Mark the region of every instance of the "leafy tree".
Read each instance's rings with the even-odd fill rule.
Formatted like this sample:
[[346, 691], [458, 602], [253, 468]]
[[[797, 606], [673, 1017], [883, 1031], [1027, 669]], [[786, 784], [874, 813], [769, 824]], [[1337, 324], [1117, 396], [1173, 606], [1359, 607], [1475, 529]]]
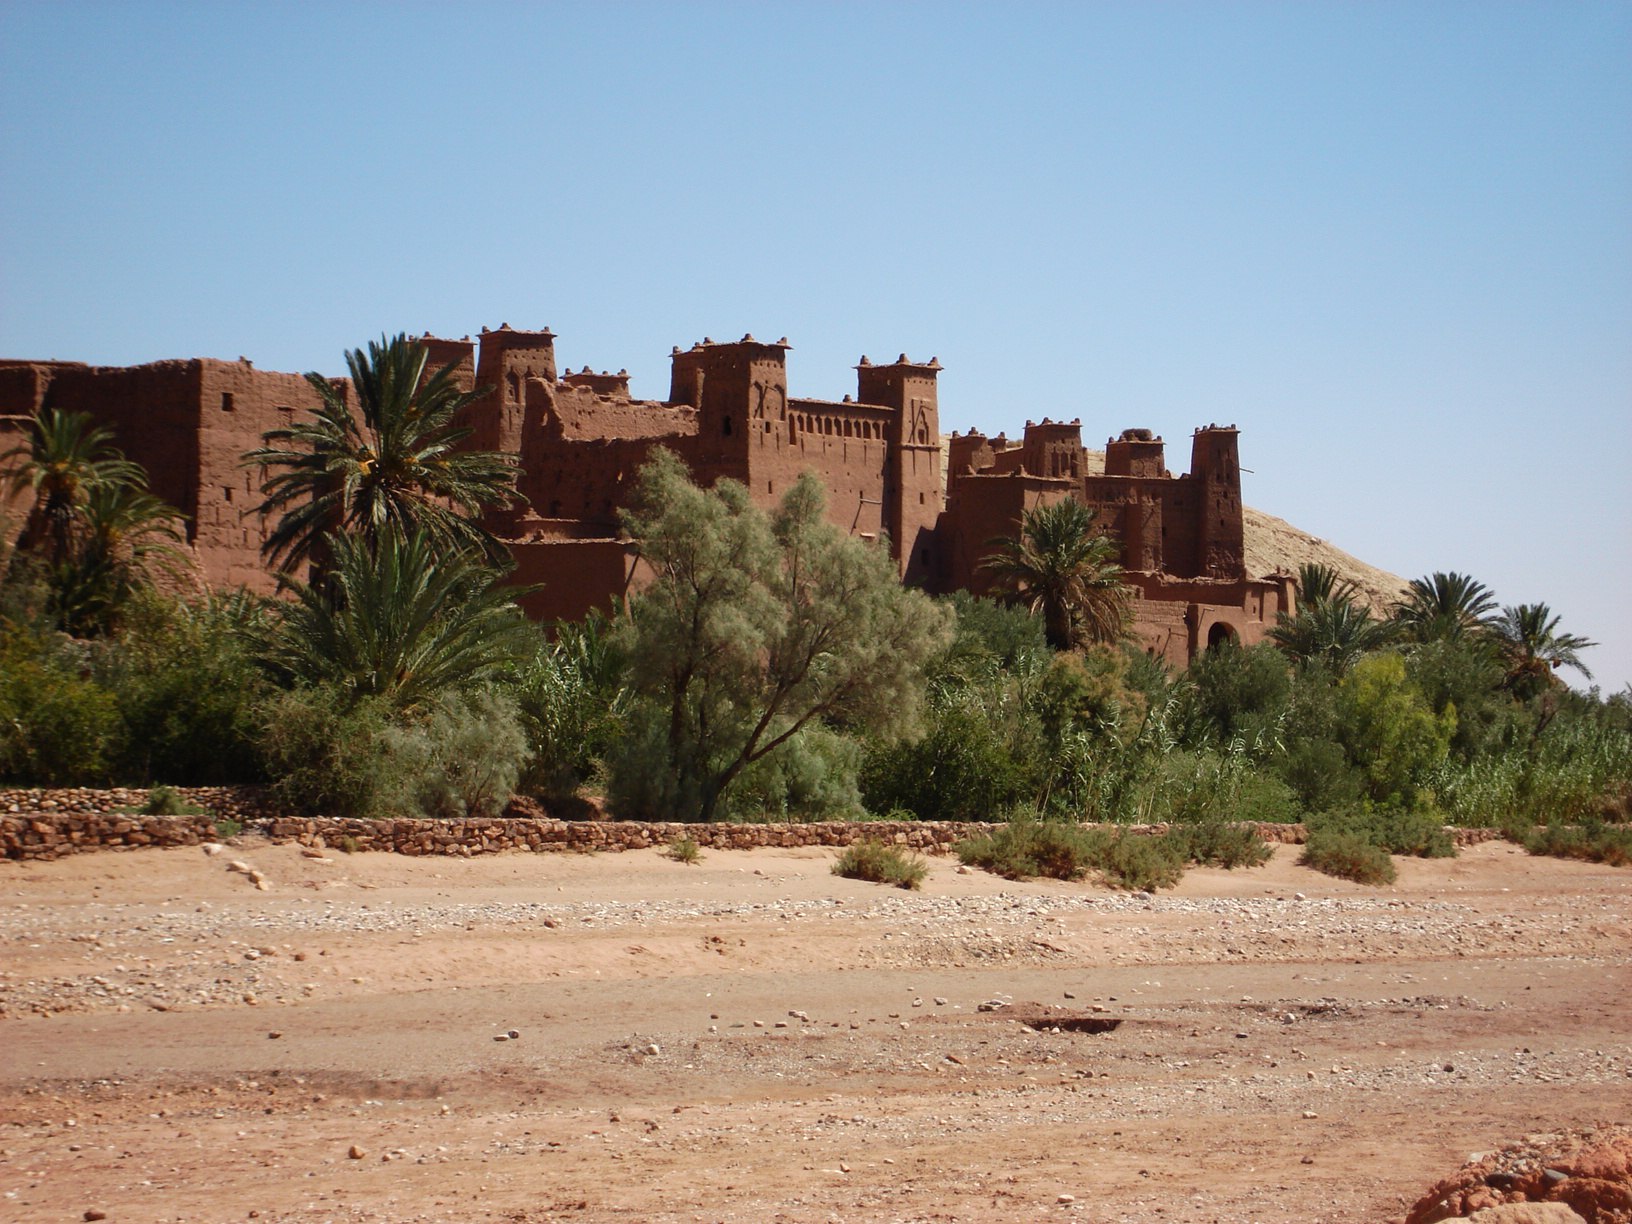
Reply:
[[1248, 739], [1272, 727], [1287, 706], [1292, 683], [1287, 656], [1266, 643], [1243, 649], [1232, 640], [1199, 654], [1188, 667], [1175, 716], [1194, 715], [1173, 728], [1187, 744], [1198, 747], [1226, 745], [1238, 737]]
[[[794, 483], [772, 516], [753, 507], [742, 485], [725, 479], [709, 491], [694, 486], [678, 458], [662, 450], [642, 470], [626, 523], [657, 579], [633, 601], [622, 633], [633, 688], [646, 699], [648, 742], [658, 755], [624, 752], [614, 764], [614, 791], [643, 795], [646, 813], [710, 820], [744, 771], [806, 729], [822, 722], [889, 738], [912, 727], [923, 688], [923, 666], [948, 641], [951, 616], [921, 593], [903, 588], [885, 550], [845, 536], [824, 520], [822, 486], [808, 473]], [[655, 774], [661, 786], [628, 787], [631, 770]]]
[[1494, 626], [1504, 662], [1507, 686], [1522, 698], [1535, 696], [1556, 684], [1556, 669], [1569, 666], [1590, 679], [1592, 674], [1581, 660], [1579, 653], [1598, 644], [1580, 635], [1560, 632], [1560, 619], [1545, 603], [1504, 606]]
[[356, 401], [355, 413], [344, 388], [313, 372], [305, 376], [322, 399], [311, 420], [264, 434], [264, 446], [245, 455], [244, 464], [277, 470], [263, 482], [259, 513], [280, 516], [262, 551], [288, 572], [308, 563], [320, 563], [325, 537], [336, 533], [374, 538], [392, 524], [405, 534], [422, 529], [440, 551], [480, 551], [497, 567], [508, 559], [501, 545], [475, 521], [483, 511], [515, 503], [516, 457], [494, 452], [457, 449], [473, 430], [454, 422], [462, 409], [486, 393], [486, 388], [463, 394], [454, 382], [454, 365], [426, 375], [428, 350], [401, 334], [345, 354]]
[[1414, 807], [1430, 773], [1446, 759], [1457, 721], [1454, 706], [1437, 715], [1407, 677], [1404, 661], [1396, 652], [1386, 652], [1359, 661], [1339, 685], [1339, 718], [1345, 745], [1353, 762], [1365, 773], [1371, 798], [1386, 805]]
[[1091, 642], [1114, 643], [1126, 633], [1129, 616], [1129, 595], [1118, 560], [1119, 547], [1115, 541], [1094, 530], [1096, 512], [1071, 498], [1025, 512], [1017, 539], [993, 539], [988, 545], [998, 550], [984, 558], [981, 567], [990, 573], [1008, 600], [1042, 616], [1049, 645], [1060, 651]]
[[357, 700], [376, 697], [392, 708], [408, 711], [444, 692], [498, 677], [523, 655], [530, 629], [510, 598], [514, 591], [495, 587], [496, 575], [467, 554], [441, 555], [428, 532], [419, 528], [406, 535], [392, 523], [381, 528], [372, 547], [365, 538], [331, 538], [333, 569], [321, 589], [286, 580], [295, 597], [273, 624], [256, 634], [258, 655], [275, 677], [297, 685], [327, 684]]
[[1492, 613], [1497, 605], [1496, 597], [1486, 586], [1466, 575], [1454, 572], [1436, 572], [1429, 576], [1412, 580], [1404, 597], [1394, 608], [1393, 620], [1410, 640], [1423, 643], [1481, 634], [1489, 628]]
[[110, 762], [119, 749], [122, 727], [114, 695], [87, 675], [87, 643], [76, 642], [48, 630], [0, 621], [0, 780], [32, 785], [102, 785], [110, 780]]
[[626, 676], [627, 662], [612, 641], [612, 625], [598, 610], [581, 622], [559, 624], [554, 641], [540, 640], [537, 650], [517, 668], [507, 684], [517, 702], [533, 755], [521, 785], [525, 791], [559, 801], [570, 798], [603, 760], [624, 725], [630, 702]]
[[245, 635], [265, 617], [263, 602], [243, 592], [182, 600], [149, 591], [132, 600], [117, 635], [98, 644], [92, 674], [114, 697], [125, 729], [111, 772], [125, 783], [208, 785], [259, 781], [257, 706], [266, 697], [268, 685], [249, 654]]

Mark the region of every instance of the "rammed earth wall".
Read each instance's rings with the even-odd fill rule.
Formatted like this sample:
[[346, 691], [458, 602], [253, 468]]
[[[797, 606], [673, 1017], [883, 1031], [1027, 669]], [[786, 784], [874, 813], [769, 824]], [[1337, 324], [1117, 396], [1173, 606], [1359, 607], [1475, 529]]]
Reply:
[[[159, 817], [130, 814], [147, 799], [145, 789], [0, 790], [0, 858], [44, 860], [92, 850], [196, 845], [216, 838], [216, 820], [233, 820], [274, 842], [416, 855], [469, 856], [510, 851], [547, 852], [619, 851], [658, 847], [689, 836], [701, 847], [716, 849], [839, 847], [876, 839], [927, 853], [949, 853], [957, 842], [998, 826], [980, 823], [892, 821], [720, 824], [613, 821], [569, 821], [537, 818], [357, 820], [270, 815], [257, 787], [175, 788], [186, 799], [209, 810], [206, 816]], [[1294, 844], [1304, 841], [1304, 827], [1296, 824], [1256, 823], [1257, 832], [1265, 841]], [[1466, 846], [1501, 836], [1494, 829], [1452, 829], [1456, 843]], [[1133, 832], [1161, 833], [1166, 826], [1130, 826]]]

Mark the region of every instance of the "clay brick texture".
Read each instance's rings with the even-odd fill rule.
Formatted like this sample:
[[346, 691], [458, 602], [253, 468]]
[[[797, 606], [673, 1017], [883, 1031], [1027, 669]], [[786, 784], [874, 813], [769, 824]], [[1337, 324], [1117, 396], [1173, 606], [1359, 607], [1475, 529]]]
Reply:
[[[1078, 421], [1027, 422], [1021, 439], [940, 432], [937, 360], [859, 361], [856, 394], [837, 402], [789, 396], [786, 340], [703, 341], [673, 351], [669, 395], [662, 401], [632, 399], [627, 371], [557, 370], [554, 333], [505, 326], [460, 341], [423, 335], [434, 368], [453, 364], [460, 386], [490, 390], [467, 410], [471, 447], [517, 455], [525, 506], [496, 514], [486, 525], [510, 543], [529, 616], [572, 620], [629, 595], [647, 578], [617, 522], [635, 475], [656, 446], [678, 453], [701, 483], [734, 478], [763, 506], [772, 506], [803, 471], [814, 472], [828, 489], [828, 519], [843, 532], [887, 546], [904, 581], [938, 592], [989, 589], [979, 565], [994, 538], [1015, 535], [1024, 511], [1068, 497], [1085, 502], [1119, 543], [1136, 597], [1134, 631], [1146, 650], [1177, 667], [1224, 638], [1251, 645], [1292, 605], [1293, 585], [1286, 574], [1255, 578], [1245, 573], [1237, 430], [1211, 424], [1193, 433], [1189, 473], [1168, 472], [1162, 439], [1136, 428], [1108, 441], [1103, 465], [1091, 464]], [[264, 474], [241, 463], [267, 430], [285, 426], [317, 405], [317, 395], [300, 375], [256, 370], [251, 362], [192, 359], [116, 368], [58, 362], [0, 361], [0, 451], [12, 445], [28, 416], [46, 407], [87, 412], [112, 429], [125, 453], [149, 470], [153, 491], [182, 510], [201, 578], [214, 587], [276, 588], [260, 553], [270, 525], [254, 512]]]

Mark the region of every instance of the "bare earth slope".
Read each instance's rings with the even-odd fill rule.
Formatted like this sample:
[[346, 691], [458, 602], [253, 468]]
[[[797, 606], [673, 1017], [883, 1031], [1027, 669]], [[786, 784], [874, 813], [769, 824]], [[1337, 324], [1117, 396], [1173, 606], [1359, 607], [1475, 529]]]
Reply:
[[[1402, 860], [1398, 885], [1373, 890], [1310, 873], [1287, 846], [1259, 870], [1191, 872], [1176, 891], [1150, 898], [1080, 884], [1012, 883], [935, 859], [922, 894], [834, 878], [825, 850], [713, 852], [689, 868], [651, 851], [416, 860], [377, 853], [322, 857], [250, 841], [215, 859], [194, 849], [82, 855], [50, 863], [0, 862], [0, 1220], [283, 1221], [1001, 1221], [1346, 1222], [1391, 1219], [1470, 1156], [1526, 1135], [1625, 1120], [1632, 1114], [1632, 874], [1483, 844], [1452, 860]], [[235, 856], [268, 874], [269, 893], [223, 868]]]
[[1328, 566], [1357, 586], [1376, 613], [1384, 614], [1397, 600], [1407, 584], [1404, 579], [1358, 559], [1326, 541], [1301, 530], [1286, 521], [1251, 507], [1244, 507], [1246, 569], [1251, 576], [1260, 577], [1281, 570], [1295, 574], [1302, 563], [1316, 563]]

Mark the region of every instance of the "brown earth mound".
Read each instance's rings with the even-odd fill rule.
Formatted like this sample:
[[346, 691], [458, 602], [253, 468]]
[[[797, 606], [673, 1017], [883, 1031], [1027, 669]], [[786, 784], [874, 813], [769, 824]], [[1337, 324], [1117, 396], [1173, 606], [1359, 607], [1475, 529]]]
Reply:
[[1618, 1125], [1556, 1134], [1535, 1134], [1464, 1165], [1457, 1173], [1438, 1182], [1408, 1213], [1404, 1224], [1431, 1224], [1450, 1219], [1469, 1218], [1491, 1224], [1555, 1223], [1628, 1224], [1632, 1221], [1632, 1127]]

